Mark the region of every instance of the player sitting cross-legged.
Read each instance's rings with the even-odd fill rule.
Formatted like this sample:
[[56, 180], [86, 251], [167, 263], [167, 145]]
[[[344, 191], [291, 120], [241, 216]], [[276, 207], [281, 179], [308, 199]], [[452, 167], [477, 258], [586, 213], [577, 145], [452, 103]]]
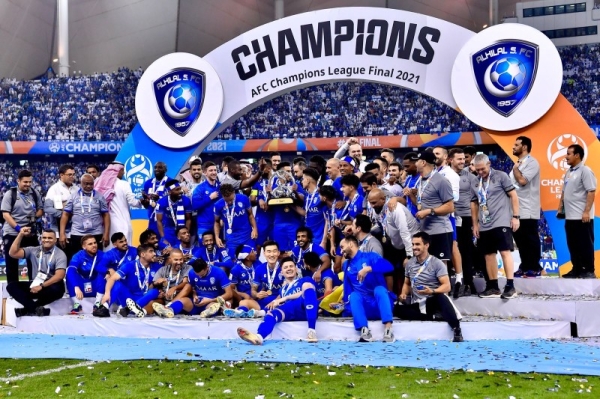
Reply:
[[230, 281], [225, 272], [218, 267], [210, 266], [203, 259], [199, 258], [194, 260], [191, 265], [193, 269], [189, 271], [188, 277], [192, 292], [192, 298], [186, 297], [180, 298], [165, 306], [157, 302], [152, 305], [154, 310], [159, 316], [164, 317], [171, 318], [184, 311], [188, 314], [193, 315], [199, 315], [204, 318], [214, 316], [220, 309], [224, 303], [232, 298], [232, 290]]
[[261, 345], [266, 337], [271, 334], [276, 324], [283, 321], [308, 321], [308, 327], [307, 342], [317, 342], [317, 336], [315, 331], [318, 314], [318, 303], [314, 281], [309, 277], [302, 278], [293, 259], [288, 257], [283, 259], [281, 263], [284, 280], [279, 296], [267, 306], [268, 311], [262, 323], [259, 325], [257, 333], [253, 333], [244, 328], [240, 327], [237, 330], [238, 335], [244, 340], [254, 345]]

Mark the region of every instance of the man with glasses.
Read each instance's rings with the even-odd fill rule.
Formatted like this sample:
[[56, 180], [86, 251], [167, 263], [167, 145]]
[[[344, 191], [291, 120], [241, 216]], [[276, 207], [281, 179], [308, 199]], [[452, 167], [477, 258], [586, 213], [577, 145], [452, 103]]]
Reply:
[[[75, 171], [72, 165], [64, 164], [59, 169], [59, 180], [49, 188], [44, 201], [44, 213], [47, 215], [50, 222], [50, 228], [56, 232], [58, 239], [68, 239], [71, 235], [71, 223], [67, 223], [64, 233], [65, 237], [59, 236], [60, 223], [62, 216], [63, 210], [72, 194], [77, 193], [79, 187], [74, 184], [75, 178]], [[69, 260], [79, 249], [79, 244], [69, 248], [63, 247]]]

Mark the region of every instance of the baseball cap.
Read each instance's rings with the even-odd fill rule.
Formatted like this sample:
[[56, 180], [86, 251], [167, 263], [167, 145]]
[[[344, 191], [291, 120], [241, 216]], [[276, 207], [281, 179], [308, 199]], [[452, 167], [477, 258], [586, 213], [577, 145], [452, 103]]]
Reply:
[[238, 260], [245, 260], [254, 250], [254, 248], [248, 245], [244, 245], [238, 256], [237, 255]]
[[436, 156], [431, 152], [426, 151], [419, 153], [416, 159], [414, 159], [415, 161], [418, 160], [423, 160], [429, 164], [435, 164], [436, 158]]
[[350, 156], [346, 156], [342, 158], [339, 160], [350, 164], [351, 166], [356, 167], [356, 162], [354, 158]]

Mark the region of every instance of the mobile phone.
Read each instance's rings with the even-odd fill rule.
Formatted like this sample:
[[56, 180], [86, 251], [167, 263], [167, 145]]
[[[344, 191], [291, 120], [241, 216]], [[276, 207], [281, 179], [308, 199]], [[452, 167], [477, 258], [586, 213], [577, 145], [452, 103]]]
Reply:
[[416, 286], [417, 290], [424, 290], [425, 287], [423, 285], [420, 285]]

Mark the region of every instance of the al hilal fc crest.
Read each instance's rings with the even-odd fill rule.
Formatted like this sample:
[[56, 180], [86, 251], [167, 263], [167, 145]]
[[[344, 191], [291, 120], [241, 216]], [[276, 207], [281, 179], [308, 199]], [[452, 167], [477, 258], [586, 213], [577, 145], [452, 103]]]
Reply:
[[171, 71], [153, 82], [153, 87], [157, 106], [164, 121], [173, 131], [181, 136], [185, 136], [190, 129], [197, 120], [202, 110], [206, 84], [204, 73], [195, 69], [185, 68], [179, 68]]
[[527, 97], [534, 83], [537, 70], [539, 50], [537, 45], [522, 40], [504, 40], [493, 44], [471, 55], [472, 68], [479, 92], [488, 105], [497, 112], [505, 117], [509, 117]]

